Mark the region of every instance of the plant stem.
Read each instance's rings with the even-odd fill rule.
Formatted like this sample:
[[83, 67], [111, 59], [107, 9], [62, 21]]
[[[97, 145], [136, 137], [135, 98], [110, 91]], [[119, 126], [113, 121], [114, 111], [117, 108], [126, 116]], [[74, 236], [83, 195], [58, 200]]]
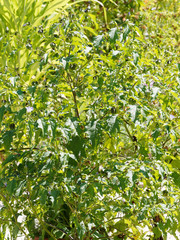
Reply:
[[73, 238], [69, 235], [67, 234], [69, 233], [67, 233], [62, 229], [51, 224], [46, 223], [47, 225], [55, 229], [57, 229], [64, 233], [65, 234], [71, 239], [73, 240]]
[[127, 126], [126, 121], [123, 117], [122, 117], [124, 124], [126, 130], [130, 139], [131, 139], [134, 143], [133, 138]]
[[80, 119], [80, 116], [77, 104], [77, 97], [75, 89], [74, 91], [75, 85], [74, 87], [73, 81], [70, 74], [67, 72], [68, 80], [68, 81], [70, 85], [71, 90], [73, 95], [73, 99], [75, 106], [76, 117]]
[[9, 202], [6, 198], [1, 192], [0, 195], [5, 201], [10, 210], [10, 211], [13, 216], [14, 217], [16, 226], [18, 227], [21, 232], [25, 235], [28, 240], [29, 238], [27, 234], [21, 226], [19, 222], [18, 224], [17, 218]]

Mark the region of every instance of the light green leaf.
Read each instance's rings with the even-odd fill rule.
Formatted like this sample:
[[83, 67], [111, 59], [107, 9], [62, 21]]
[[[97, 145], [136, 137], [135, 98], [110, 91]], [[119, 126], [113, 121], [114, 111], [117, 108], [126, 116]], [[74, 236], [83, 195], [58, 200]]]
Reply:
[[118, 221], [117, 223], [115, 223], [114, 227], [121, 232], [124, 233], [127, 231], [128, 225], [129, 224], [126, 224], [124, 220], [122, 220]]
[[39, 127], [42, 131], [43, 136], [45, 136], [45, 135], [47, 131], [48, 126], [44, 120], [45, 119], [41, 118], [37, 120], [38, 125], [38, 129]]
[[154, 87], [152, 88], [153, 94], [152, 95], [153, 99], [155, 99], [157, 95], [160, 90], [159, 87]]
[[26, 180], [20, 182], [15, 194], [15, 195], [19, 197], [22, 193], [23, 189], [24, 188], [26, 184]]
[[112, 115], [114, 116], [110, 116], [112, 117], [107, 120], [107, 121], [109, 129], [108, 129], [112, 135], [113, 134], [114, 134], [116, 130], [119, 130], [119, 122], [117, 117], [119, 116], [117, 115]]
[[89, 31], [90, 32], [95, 36], [97, 36], [97, 32], [92, 28], [87, 26], [84, 26], [84, 29]]
[[93, 43], [93, 44], [95, 47], [99, 47], [99, 46], [101, 43], [103, 39], [103, 35], [99, 35], [95, 37]]
[[114, 42], [118, 39], [117, 28], [112, 28], [109, 33], [110, 39], [113, 43]]
[[128, 113], [129, 111], [131, 115], [131, 120], [134, 122], [136, 120], [137, 114], [137, 106], [135, 105], [129, 105]]
[[123, 39], [125, 42], [128, 35], [130, 32], [130, 30], [128, 24], [125, 28], [124, 32], [123, 33]]
[[139, 58], [139, 54], [137, 53], [133, 53], [133, 56], [134, 60], [133, 61], [136, 66], [138, 63]]
[[87, 127], [87, 134], [88, 134], [92, 144], [93, 149], [94, 148], [96, 144], [97, 138], [97, 127], [98, 121], [92, 121], [92, 123], [91, 121]]

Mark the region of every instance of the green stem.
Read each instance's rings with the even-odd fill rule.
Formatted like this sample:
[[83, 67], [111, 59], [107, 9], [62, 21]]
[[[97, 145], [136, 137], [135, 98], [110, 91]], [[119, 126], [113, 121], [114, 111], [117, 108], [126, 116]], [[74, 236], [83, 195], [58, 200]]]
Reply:
[[21, 68], [21, 63], [20, 65], [21, 55], [21, 51], [19, 49], [18, 54], [18, 73], [20, 76], [21, 70], [20, 71]]
[[9, 209], [15, 220], [15, 223], [16, 225], [19, 229], [26, 237], [28, 240], [29, 238], [28, 236], [22, 227], [21, 226], [19, 222], [18, 224], [17, 218], [9, 202], [6, 198], [1, 192], [0, 195], [3, 199], [4, 199], [6, 203], [9, 208]]
[[69, 233], [67, 233], [62, 229], [51, 224], [46, 223], [47, 225], [55, 229], [57, 229], [64, 233], [65, 234], [71, 239], [73, 240], [73, 238], [69, 235], [67, 234]]
[[132, 141], [132, 143], [133, 141], [134, 143], [133, 138], [127, 126], [125, 119], [122, 117], [125, 128], [129, 137]]

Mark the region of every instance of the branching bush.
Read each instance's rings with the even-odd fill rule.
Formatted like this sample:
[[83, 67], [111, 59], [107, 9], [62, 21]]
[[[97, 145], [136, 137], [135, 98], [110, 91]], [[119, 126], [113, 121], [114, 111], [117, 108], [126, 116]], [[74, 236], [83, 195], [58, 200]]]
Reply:
[[[158, 40], [158, 31], [153, 39], [152, 32], [154, 28], [140, 11], [141, 19], [127, 18], [118, 23], [115, 18], [127, 9], [114, 9], [111, 16], [107, 15], [107, 21], [103, 20], [105, 15], [95, 16], [95, 11], [99, 12], [99, 6], [87, 2], [88, 11], [83, 11], [81, 6], [66, 8], [60, 17], [50, 22], [46, 15], [35, 27], [31, 22], [21, 22], [22, 29], [17, 34], [8, 27], [1, 29], [0, 47], [2, 53], [0, 69], [0, 157], [1, 161], [0, 174], [0, 199], [3, 205], [0, 210], [1, 238], [5, 239], [6, 228], [10, 230], [12, 239], [16, 239], [19, 233], [26, 235], [27, 240], [36, 238], [86, 240], [95, 239], [166, 239], [168, 233], [174, 234], [179, 228], [179, 180], [180, 176], [179, 169], [179, 130], [179, 74], [180, 68], [176, 53], [177, 42], [163, 41]], [[127, 6], [138, 10], [140, 1], [128, 1]], [[114, 3], [103, 1], [105, 8], [113, 9]], [[24, 219], [21, 223], [20, 216]]]

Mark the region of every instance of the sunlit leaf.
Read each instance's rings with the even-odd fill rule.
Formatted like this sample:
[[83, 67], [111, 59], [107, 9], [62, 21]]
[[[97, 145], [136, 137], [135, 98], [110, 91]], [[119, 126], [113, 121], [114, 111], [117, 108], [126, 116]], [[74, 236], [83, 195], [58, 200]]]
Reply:
[[95, 37], [93, 43], [95, 47], [99, 47], [103, 39], [103, 35], [99, 35]]

